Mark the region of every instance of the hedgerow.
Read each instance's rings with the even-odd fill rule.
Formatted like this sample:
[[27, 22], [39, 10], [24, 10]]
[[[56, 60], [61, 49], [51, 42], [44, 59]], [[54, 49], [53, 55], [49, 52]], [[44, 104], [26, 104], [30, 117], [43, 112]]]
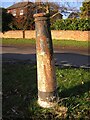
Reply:
[[57, 20], [52, 26], [51, 24], [51, 29], [56, 30], [77, 30], [86, 31], [90, 30], [90, 19], [71, 19], [67, 18], [69, 19], [65, 19]]

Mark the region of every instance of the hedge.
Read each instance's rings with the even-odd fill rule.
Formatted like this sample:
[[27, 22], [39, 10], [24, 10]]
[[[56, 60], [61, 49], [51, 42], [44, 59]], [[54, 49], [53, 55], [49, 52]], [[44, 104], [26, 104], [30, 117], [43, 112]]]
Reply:
[[67, 18], [69, 19], [61, 19], [60, 21], [60, 19], [56, 21], [52, 26], [51, 24], [51, 29], [54, 30], [77, 30], [86, 31], [90, 30], [90, 19], [71, 19]]

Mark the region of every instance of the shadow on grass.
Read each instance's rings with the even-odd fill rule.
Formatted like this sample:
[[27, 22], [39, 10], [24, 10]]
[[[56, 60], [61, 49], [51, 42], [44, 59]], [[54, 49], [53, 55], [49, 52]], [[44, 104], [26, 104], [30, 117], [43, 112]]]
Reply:
[[3, 119], [5, 120], [9, 120], [13, 119], [12, 120], [20, 118], [24, 119], [23, 118], [29, 117], [29, 113], [30, 115], [28, 108], [29, 110], [28, 106], [37, 98], [37, 80], [36, 69], [36, 65], [30, 63], [30, 64], [26, 62], [22, 63], [20, 62], [22, 61], [15, 62], [17, 63], [10, 61], [9, 60], [9, 64], [7, 61], [6, 65], [4, 62], [2, 65], [2, 77], [3, 75], [2, 82], [3, 80], [2, 85], [3, 98], [2, 105], [2, 111]]
[[[67, 89], [62, 90], [64, 91], [59, 92], [59, 97], [62, 98], [73, 96], [77, 96], [77, 95], [81, 96], [82, 95], [86, 92], [89, 92], [90, 90], [90, 81], [87, 82], [83, 84], [78, 85]], [[58, 87], [58, 89], [59, 89], [59, 88]]]
[[[40, 119], [40, 114], [42, 113], [41, 117], [45, 118], [47, 116], [40, 111], [41, 109], [37, 106], [36, 102], [37, 96], [37, 80], [36, 65], [30, 63], [30, 64], [26, 61], [22, 62], [20, 61], [18, 63], [12, 62], [12, 60], [17, 58], [18, 58], [19, 61], [21, 58], [23, 59], [21, 60], [25, 60], [25, 58], [29, 61], [31, 60], [30, 57], [35, 60], [35, 54], [33, 57], [33, 54], [25, 54], [27, 55], [21, 54], [4, 54], [3, 56], [4, 60], [8, 61], [7, 60], [7, 59], [11, 60], [9, 63], [3, 64], [3, 84], [2, 89], [3, 87], [3, 118], [7, 120], [9, 119], [10, 120], [18, 119], [18, 118], [22, 119], [24, 118], [25, 120], [28, 118], [36, 119], [39, 117]], [[62, 96], [62, 98], [67, 97], [81, 95], [90, 90], [90, 82], [84, 82], [86, 83], [82, 84], [66, 89], [64, 87], [63, 91], [59, 92], [60, 99]], [[70, 56], [69, 57], [70, 59]]]

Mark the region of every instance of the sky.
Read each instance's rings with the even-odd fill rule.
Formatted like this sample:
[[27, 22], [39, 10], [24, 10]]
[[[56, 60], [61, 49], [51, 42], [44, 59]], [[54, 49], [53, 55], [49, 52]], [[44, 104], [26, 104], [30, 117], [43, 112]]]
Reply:
[[[60, 3], [65, 4], [66, 2], [68, 2], [73, 5], [71, 6], [80, 7], [82, 2], [83, 2], [84, 0], [41, 0], [41, 1], [51, 1], [51, 2], [57, 2], [58, 1], [58, 3], [60, 2]], [[16, 3], [16, 2], [20, 2], [20, 1], [28, 1], [28, 0], [0, 0], [0, 6], [6, 8], [14, 4], [14, 3]], [[29, 0], [29, 1], [35, 2], [35, 0]], [[37, 2], [38, 0], [36, 0]], [[40, 0], [39, 0], [40, 1]]]
[[[80, 7], [82, 6], [82, 3], [84, 0], [41, 0], [41, 1], [50, 1], [50, 2], [57, 2], [58, 1], [59, 4], [67, 5], [68, 2], [70, 6], [69, 7], [74, 7], [74, 8], [77, 8], [79, 10]], [[18, 2], [21, 2], [21, 1], [28, 1], [28, 0], [0, 0], [0, 7], [3, 7], [6, 8]], [[36, 0], [29, 0], [29, 1], [31, 1], [31, 2], [35, 2]], [[68, 15], [65, 15], [65, 14], [63, 15], [64, 16], [64, 18], [67, 17]], [[37, 1], [38, 1], [38, 0]], [[40, 0], [39, 0], [40, 1]]]

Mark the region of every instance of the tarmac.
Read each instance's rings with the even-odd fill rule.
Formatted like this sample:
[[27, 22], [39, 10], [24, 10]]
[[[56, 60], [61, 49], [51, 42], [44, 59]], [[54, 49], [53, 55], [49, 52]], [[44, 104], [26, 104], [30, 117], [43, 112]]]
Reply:
[[[71, 66], [84, 67], [82, 66], [90, 67], [90, 62], [89, 64], [90, 56], [88, 49], [86, 50], [76, 49], [62, 48], [55, 46], [53, 50], [54, 52], [54, 57], [56, 66], [57, 65], [62, 65], [62, 64], [66, 66]], [[24, 60], [24, 61], [26, 60], [36, 62], [36, 50], [35, 45], [32, 45], [28, 46], [2, 46], [2, 52], [1, 50], [2, 60]]]

